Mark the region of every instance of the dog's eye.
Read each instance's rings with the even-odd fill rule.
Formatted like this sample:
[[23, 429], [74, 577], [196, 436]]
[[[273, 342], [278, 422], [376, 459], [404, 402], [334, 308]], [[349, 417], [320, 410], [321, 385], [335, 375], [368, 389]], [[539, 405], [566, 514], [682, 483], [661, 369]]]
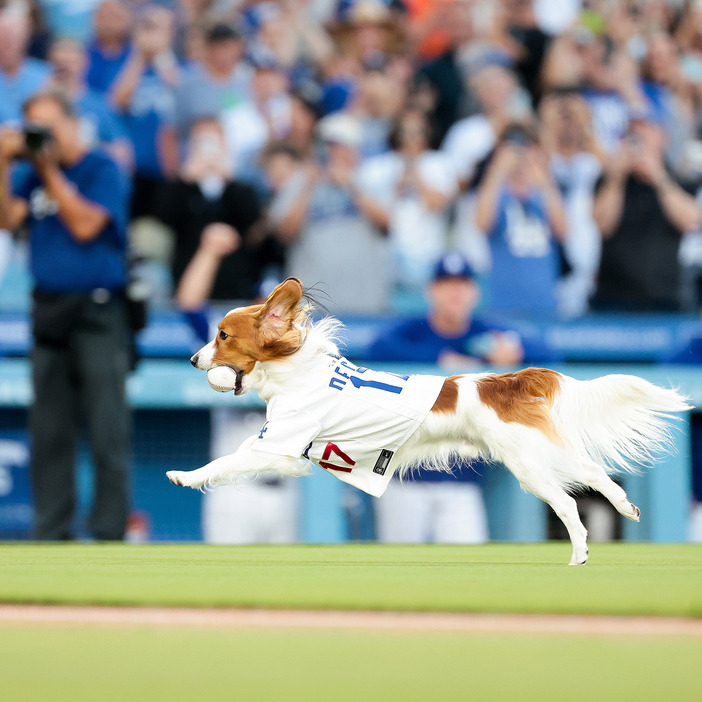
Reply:
[[229, 337], [228, 336], [224, 331], [220, 331], [219, 333], [219, 337], [221, 340], [225, 340]]

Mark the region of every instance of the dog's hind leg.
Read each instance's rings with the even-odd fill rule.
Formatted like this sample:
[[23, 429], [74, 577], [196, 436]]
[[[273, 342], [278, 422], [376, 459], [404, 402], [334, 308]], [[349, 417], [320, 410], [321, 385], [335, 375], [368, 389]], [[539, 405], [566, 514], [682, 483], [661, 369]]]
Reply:
[[630, 520], [638, 522], [640, 518], [640, 509], [629, 500], [624, 489], [611, 479], [602, 466], [599, 465], [593, 461], [585, 461], [582, 465], [585, 474], [583, 478], [583, 483], [588, 486], [601, 493], [615, 508], [619, 513]]
[[524, 462], [511, 461], [506, 467], [514, 474], [524, 489], [547, 503], [561, 520], [567, 529], [573, 548], [572, 556], [569, 565], [584, 565], [588, 559], [587, 532], [579, 516], [575, 500], [548, 474], [548, 468], [536, 465], [532, 466]]
[[572, 557], [568, 565], [584, 565], [588, 560], [587, 532], [579, 516], [575, 500], [558, 485], [540, 485], [536, 486], [532, 485], [526, 488], [549, 505], [566, 527], [573, 547]]

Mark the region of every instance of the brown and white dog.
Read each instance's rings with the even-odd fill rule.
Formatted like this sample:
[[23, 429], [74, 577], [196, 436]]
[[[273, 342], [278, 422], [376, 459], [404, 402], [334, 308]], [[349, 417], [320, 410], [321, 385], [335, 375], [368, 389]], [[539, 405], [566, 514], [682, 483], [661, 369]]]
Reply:
[[[236, 481], [238, 476], [272, 470], [285, 475], [302, 475], [309, 472], [311, 458], [341, 478], [378, 496], [394, 472], [402, 475], [418, 464], [437, 470], [447, 470], [456, 456], [471, 458], [479, 457], [505, 465], [524, 488], [549, 504], [566, 526], [573, 546], [571, 565], [583, 565], [588, 558], [587, 535], [570, 492], [584, 486], [599, 491], [623, 516], [638, 522], [640, 513], [621, 487], [610, 478], [611, 473], [637, 470], [671, 441], [666, 424], [672, 413], [692, 409], [688, 401], [674, 390], [661, 388], [633, 375], [610, 375], [583, 382], [544, 368], [529, 368], [517, 372], [497, 375], [488, 373], [468, 374], [439, 379], [415, 427], [393, 445], [394, 449], [382, 451], [367, 480], [384, 480], [382, 488], [365, 487], [360, 476], [355, 484], [352, 477], [359, 468], [339, 441], [325, 443], [325, 459], [332, 450], [338, 463], [318, 460], [286, 441], [264, 443], [266, 428], [243, 443], [237, 452], [193, 471], [168, 471], [168, 478], [174, 484], [200, 489]], [[333, 409], [324, 409], [325, 416], [342, 413], [355, 398], [391, 397], [393, 402], [409, 401], [410, 389], [403, 395], [403, 386], [413, 378], [432, 380], [432, 376], [392, 376], [357, 367], [340, 358], [333, 337], [339, 326], [331, 317], [311, 324], [308, 308], [301, 306], [303, 287], [301, 281], [290, 277], [276, 288], [265, 303], [231, 310], [221, 321], [217, 337], [192, 357], [193, 366], [205, 372], [224, 364], [235, 372], [231, 389], [238, 395], [256, 389], [269, 408], [288, 408], [277, 416], [290, 424], [292, 437], [299, 414], [313, 415], [315, 398], [332, 393]], [[364, 436], [348, 437], [351, 444], [364, 445]], [[397, 379], [389, 383], [380, 382], [381, 375]], [[368, 405], [370, 414], [377, 409]], [[313, 445], [313, 433], [307, 449]]]

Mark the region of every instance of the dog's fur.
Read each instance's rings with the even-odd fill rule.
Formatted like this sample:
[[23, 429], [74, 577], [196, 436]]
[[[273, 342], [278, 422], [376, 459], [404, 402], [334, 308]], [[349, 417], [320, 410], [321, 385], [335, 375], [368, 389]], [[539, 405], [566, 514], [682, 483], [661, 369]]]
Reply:
[[[671, 441], [665, 421], [675, 412], [691, 409], [690, 403], [673, 389], [663, 389], [635, 376], [610, 375], [582, 382], [548, 369], [532, 368], [499, 375], [484, 373], [448, 377], [427, 418], [394, 456], [401, 476], [418, 464], [436, 470], [449, 470], [456, 456], [467, 458], [480, 457], [506, 465], [524, 488], [549, 504], [565, 525], [573, 546], [571, 565], [583, 565], [588, 558], [587, 535], [570, 492], [582, 486], [598, 490], [623, 516], [638, 522], [640, 513], [609, 475], [620, 470], [635, 472], [639, 464], [648, 462]], [[300, 305], [304, 291], [300, 281], [291, 277], [279, 285], [264, 304], [234, 309], [223, 318], [216, 338], [192, 357], [191, 362], [201, 371], [225, 364], [237, 372], [236, 395], [255, 389], [266, 403], [279, 392], [309, 389], [311, 383], [319, 382], [319, 370], [337, 350], [333, 339], [340, 324], [330, 317], [312, 325], [307, 308]], [[309, 463], [301, 458], [277, 456], [254, 449], [255, 436], [243, 443], [238, 451], [191, 472], [168, 471], [168, 478], [176, 485], [200, 488], [236, 481], [238, 476], [272, 470], [284, 475], [301, 475], [309, 471]]]

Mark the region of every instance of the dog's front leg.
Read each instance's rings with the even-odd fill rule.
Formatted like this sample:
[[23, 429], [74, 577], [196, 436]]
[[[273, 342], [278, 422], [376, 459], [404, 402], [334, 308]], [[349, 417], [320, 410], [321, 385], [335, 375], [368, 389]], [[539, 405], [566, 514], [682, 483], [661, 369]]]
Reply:
[[272, 454], [251, 448], [251, 443], [255, 436], [248, 440], [233, 454], [217, 458], [201, 468], [191, 471], [168, 471], [166, 475], [172, 484], [199, 489], [208, 486], [235, 483], [237, 478], [246, 474], [251, 475], [266, 471], [273, 471], [283, 475], [302, 475], [309, 471], [309, 462], [303, 459]]

